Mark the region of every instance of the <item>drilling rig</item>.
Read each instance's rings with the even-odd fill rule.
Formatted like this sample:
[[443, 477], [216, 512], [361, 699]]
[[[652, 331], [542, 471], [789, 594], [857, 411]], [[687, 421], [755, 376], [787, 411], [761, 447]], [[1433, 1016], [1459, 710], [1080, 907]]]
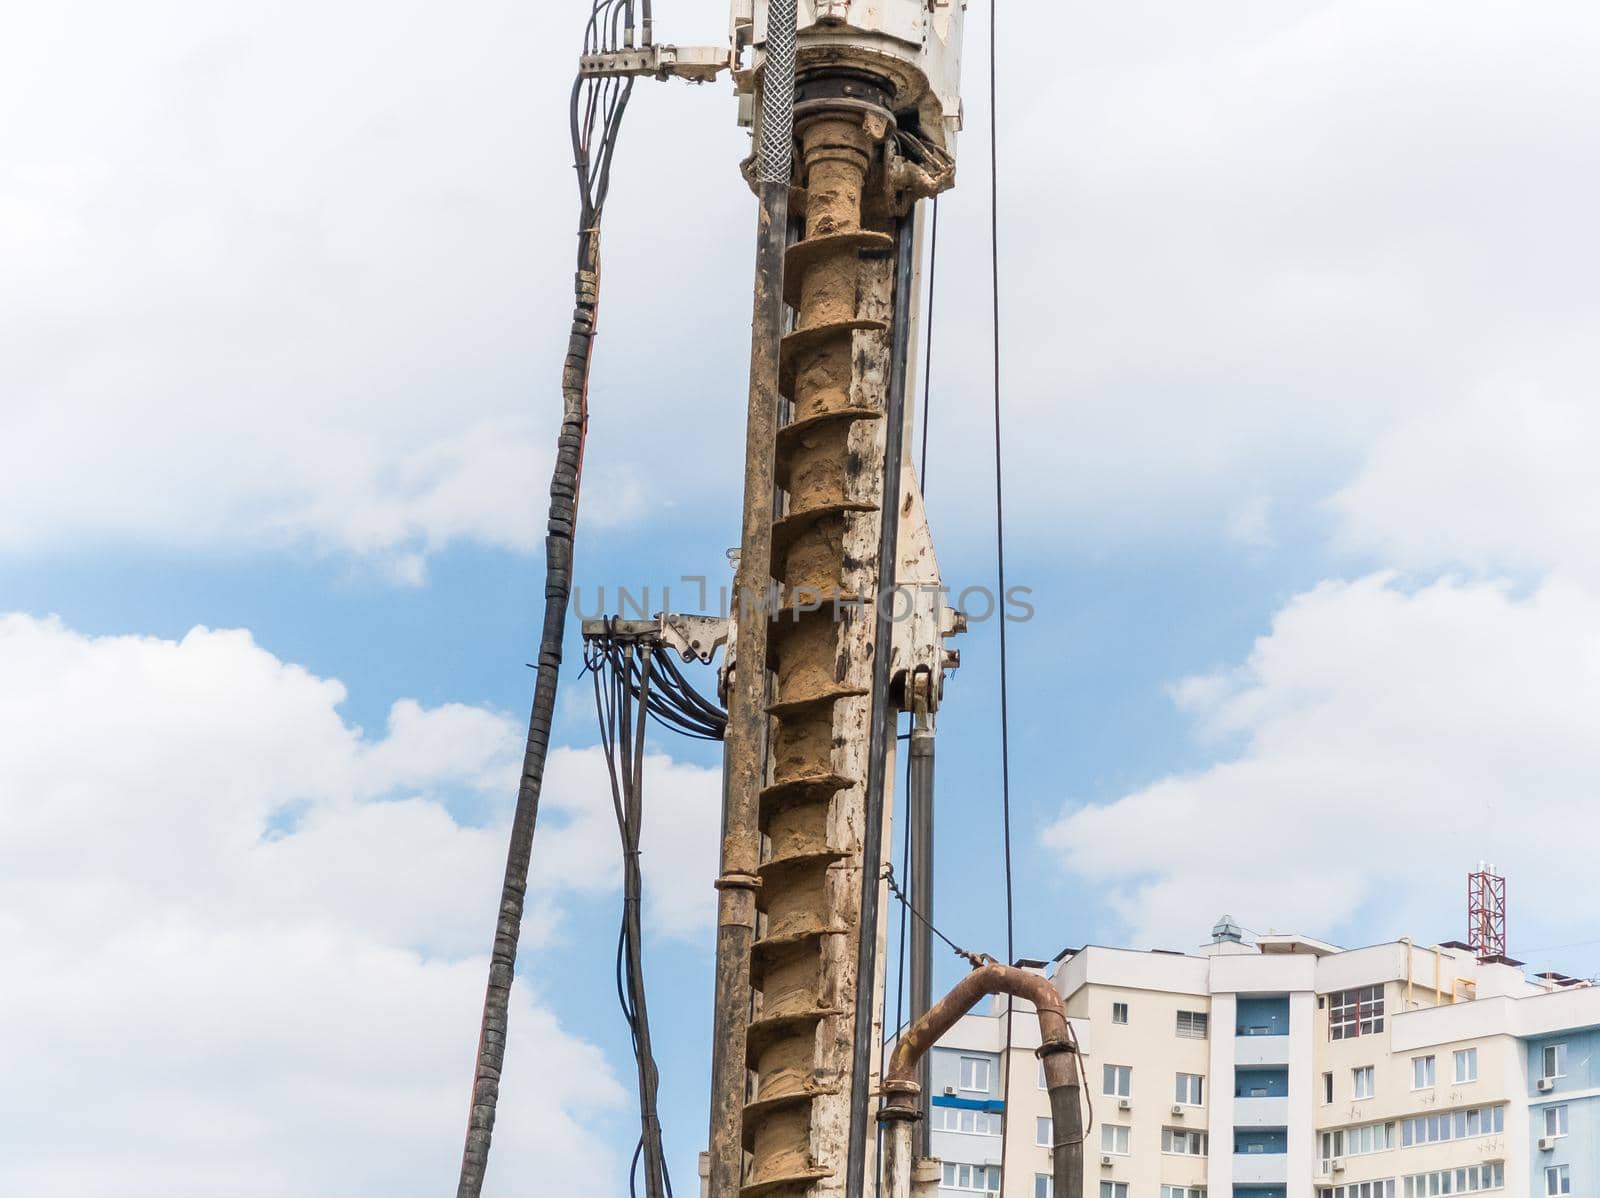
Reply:
[[[612, 775], [626, 854], [637, 860], [637, 772], [653, 662], [674, 654], [706, 663], [720, 646], [725, 770], [717, 930], [712, 1085], [706, 1188], [710, 1198], [926, 1198], [939, 1187], [938, 1164], [927, 1162], [927, 1052], [938, 1035], [985, 995], [1006, 994], [1029, 1001], [1040, 1019], [1044, 1073], [1056, 1112], [1057, 1198], [1078, 1198], [1082, 1181], [1077, 1052], [1057, 994], [1042, 977], [985, 959], [938, 1005], [931, 994], [934, 727], [964, 617], [948, 604], [910, 455], [925, 208], [955, 181], [964, 0], [733, 0], [729, 44], [707, 49], [656, 44], [649, 0], [636, 41], [633, 0], [597, 0], [574, 100], [574, 140], [584, 198], [574, 333], [567, 365], [563, 450], [581, 449], [582, 410], [598, 291], [598, 226], [614, 127], [634, 78], [731, 79], [754, 147], [741, 169], [758, 202], [743, 504], [733, 603], [725, 614], [585, 621], [584, 637], [627, 681], [616, 690], [624, 729], [637, 714], [640, 743]], [[536, 795], [560, 649], [563, 591], [547, 586], [546, 640], [483, 1027], [461, 1196], [473, 1198], [481, 1185], [504, 1046], [505, 1007], [526, 872], [533, 820], [522, 800]], [[910, 719], [907, 813], [911, 860], [910, 1020], [883, 1061], [888, 852], [900, 717]], [[657, 1198], [660, 1145], [642, 990], [631, 1017], [639, 1065], [647, 1193]], [[572, 460], [552, 485], [550, 559], [569, 562], [578, 472]], [[599, 150], [579, 130], [583, 118], [605, 117]]]

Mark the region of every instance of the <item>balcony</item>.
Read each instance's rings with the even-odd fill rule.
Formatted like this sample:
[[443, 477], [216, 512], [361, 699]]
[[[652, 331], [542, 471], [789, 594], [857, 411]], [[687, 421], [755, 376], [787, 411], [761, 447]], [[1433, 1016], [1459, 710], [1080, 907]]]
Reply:
[[1242, 1035], [1235, 1038], [1235, 1066], [1241, 1068], [1267, 1066], [1288, 1066], [1290, 1039], [1287, 1035]]
[[1235, 1126], [1241, 1128], [1282, 1128], [1288, 1125], [1288, 1097], [1238, 1097], [1233, 1100], [1233, 1121]]
[[1288, 1154], [1284, 1152], [1271, 1153], [1236, 1153], [1233, 1157], [1233, 1183], [1238, 1186], [1269, 1185], [1286, 1185], [1288, 1178]]

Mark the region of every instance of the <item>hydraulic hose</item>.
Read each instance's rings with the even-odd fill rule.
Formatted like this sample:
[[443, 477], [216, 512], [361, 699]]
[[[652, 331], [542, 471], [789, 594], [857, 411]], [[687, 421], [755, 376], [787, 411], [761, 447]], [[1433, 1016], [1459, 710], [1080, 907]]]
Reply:
[[599, 234], [594, 222], [581, 232], [573, 321], [562, 379], [563, 411], [551, 484], [546, 543], [545, 604], [533, 702], [503, 882], [483, 1011], [467, 1131], [457, 1198], [479, 1198], [485, 1176], [505, 1055], [510, 999], [536, 823], [562, 657], [563, 637], [571, 588], [574, 538], [587, 418], [587, 387], [592, 353], [599, 282]]

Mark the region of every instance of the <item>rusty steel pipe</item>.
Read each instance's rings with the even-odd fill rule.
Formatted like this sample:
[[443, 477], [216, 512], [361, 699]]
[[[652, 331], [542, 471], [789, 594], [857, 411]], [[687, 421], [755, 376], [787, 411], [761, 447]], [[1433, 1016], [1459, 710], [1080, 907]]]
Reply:
[[[1052, 1160], [1055, 1198], [1082, 1198], [1083, 1168], [1083, 1128], [1076, 1041], [1066, 1017], [1062, 998], [1048, 979], [1038, 973], [990, 962], [972, 971], [901, 1036], [890, 1058], [882, 1087], [888, 1098], [878, 1117], [885, 1122], [916, 1120], [920, 1088], [917, 1079], [919, 1063], [938, 1040], [983, 998], [1000, 993], [1030, 1001], [1035, 1006], [1041, 1034], [1040, 1053], [1055, 1127]], [[902, 1142], [892, 1135], [888, 1139], [891, 1146]]]

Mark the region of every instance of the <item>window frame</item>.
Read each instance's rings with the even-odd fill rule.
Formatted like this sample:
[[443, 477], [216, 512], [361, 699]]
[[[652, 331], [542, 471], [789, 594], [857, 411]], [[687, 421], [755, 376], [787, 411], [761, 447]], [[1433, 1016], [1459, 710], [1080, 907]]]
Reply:
[[[999, 1112], [975, 1110], [971, 1108], [953, 1107], [940, 1105], [933, 1108], [936, 1113], [934, 1130], [961, 1135], [976, 1135], [999, 1136], [1003, 1129]], [[968, 1115], [972, 1116], [970, 1128], [961, 1126], [962, 1120]]]
[[[1115, 1124], [1102, 1122], [1101, 1153], [1119, 1156], [1131, 1156], [1131, 1125]], [[1123, 1146], [1119, 1148], [1107, 1145], [1108, 1137], [1113, 1145], [1120, 1140]]]
[[[1543, 1135], [1548, 1138], [1561, 1138], [1569, 1135], [1569, 1104], [1565, 1103], [1547, 1105], [1543, 1108], [1544, 1116], [1544, 1130]], [[1551, 1130], [1552, 1121], [1556, 1126], [1557, 1130]]]
[[[1103, 1063], [1103, 1084], [1102, 1097], [1131, 1098], [1131, 1082], [1132, 1066], [1107, 1063]], [[1125, 1083], [1125, 1088], [1120, 1090], [1115, 1087]]]
[[1111, 1005], [1111, 1023], [1117, 1025], [1127, 1025], [1129, 1021], [1129, 1004], [1124, 1001], [1113, 1001]]
[[[1352, 1080], [1352, 1093], [1354, 1101], [1367, 1101], [1375, 1097], [1375, 1066], [1370, 1064], [1351, 1068]], [[1367, 1083], [1366, 1090], [1364, 1094], [1359, 1081], [1364, 1077]]]
[[[1203, 1130], [1164, 1126], [1162, 1130], [1162, 1155], [1205, 1158], [1209, 1155], [1208, 1134]], [[1195, 1150], [1191, 1151], [1187, 1148], [1180, 1149], [1171, 1146], [1181, 1138], [1185, 1144], [1194, 1144]]]
[[1544, 1167], [1546, 1198], [1564, 1198], [1571, 1193], [1571, 1181], [1570, 1164], [1554, 1164]]
[[1434, 1089], [1437, 1085], [1437, 1058], [1435, 1053], [1412, 1057], [1411, 1062], [1413, 1070], [1412, 1091]]
[[1331, 1070], [1322, 1073], [1322, 1084], [1323, 1104], [1332, 1104], [1334, 1100], [1334, 1074]]
[[1179, 1038], [1202, 1040], [1209, 1040], [1209, 1013], [1201, 1011], [1179, 1010], [1175, 1014], [1175, 1035]]
[[[986, 1057], [962, 1055], [959, 1059], [958, 1072], [958, 1090], [970, 1093], [991, 1093], [992, 1077], [992, 1062]], [[969, 1064], [982, 1066], [984, 1084], [980, 1086], [967, 1084], [967, 1068]]]
[[[1542, 1077], [1553, 1079], [1561, 1078], [1566, 1076], [1567, 1045], [1566, 1041], [1543, 1045], [1541, 1053]], [[1553, 1059], [1553, 1065], [1548, 1063]]]
[[1332, 992], [1327, 995], [1329, 1040], [1357, 1039], [1364, 1035], [1378, 1034], [1384, 1030], [1385, 1010], [1385, 996], [1383, 983]]
[[[1453, 1051], [1454, 1083], [1458, 1085], [1476, 1083], [1479, 1079], [1479, 1055], [1477, 1046]], [[1464, 1064], [1470, 1069], [1463, 1069]]]
[[1204, 1107], [1205, 1075], [1182, 1072], [1175, 1072], [1174, 1101], [1176, 1105]]
[[1036, 1146], [1053, 1148], [1054, 1144], [1053, 1125], [1053, 1117], [1046, 1116], [1042, 1117], [1036, 1117], [1035, 1142]]
[[[969, 1193], [983, 1193], [998, 1194], [1000, 1190], [1000, 1166], [943, 1161], [945, 1171], [941, 1178], [943, 1188]], [[975, 1174], [981, 1185], [961, 1184], [961, 1170], [966, 1170], [968, 1183], [973, 1182]], [[991, 1171], [994, 1175], [996, 1184], [992, 1189], [987, 1185]]]

